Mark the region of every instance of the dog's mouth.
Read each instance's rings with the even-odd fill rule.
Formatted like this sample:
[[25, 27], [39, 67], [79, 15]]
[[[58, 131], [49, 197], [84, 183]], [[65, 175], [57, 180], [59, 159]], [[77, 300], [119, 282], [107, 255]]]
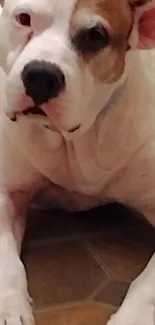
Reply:
[[32, 106], [34, 107], [30, 107], [23, 111], [23, 114], [26, 115], [32, 114], [33, 115], [38, 115], [47, 116], [47, 114], [38, 106]]
[[31, 115], [46, 116], [48, 115], [40, 108], [41, 107], [34, 105], [36, 106], [26, 108], [26, 109], [22, 111], [17, 113], [13, 113], [11, 117], [10, 115], [10, 120], [15, 122], [16, 121], [17, 121], [19, 115], [26, 115], [24, 116], [28, 115], [26, 116]]
[[[36, 106], [29, 107], [22, 111], [17, 113], [17, 112], [12, 114], [12, 116], [10, 116], [10, 120], [14, 122], [16, 122], [18, 118], [19, 115], [23, 115], [27, 116], [31, 115], [32, 116], [43, 116], [48, 118], [48, 116], [39, 106], [35, 105]], [[73, 133], [78, 130], [80, 129], [81, 125], [82, 124], [79, 124], [77, 125], [67, 131], [70, 133]], [[50, 125], [46, 124], [45, 127], [49, 129], [50, 129]]]

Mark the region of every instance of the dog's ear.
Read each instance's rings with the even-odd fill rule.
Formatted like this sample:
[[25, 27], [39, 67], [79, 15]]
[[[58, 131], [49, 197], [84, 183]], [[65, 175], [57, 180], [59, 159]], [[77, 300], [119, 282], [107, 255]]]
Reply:
[[130, 48], [135, 49], [150, 49], [155, 48], [155, 0], [129, 0], [129, 4], [130, 4], [133, 11], [133, 27], [130, 36], [129, 40], [129, 44]]

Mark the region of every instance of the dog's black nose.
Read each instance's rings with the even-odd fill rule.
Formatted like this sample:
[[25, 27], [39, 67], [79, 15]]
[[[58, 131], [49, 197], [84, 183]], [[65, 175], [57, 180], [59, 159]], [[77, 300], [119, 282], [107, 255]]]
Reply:
[[34, 60], [25, 65], [25, 66], [21, 74], [21, 78], [23, 82], [25, 89], [26, 94], [32, 98], [35, 104], [40, 105], [47, 102], [51, 99], [58, 96], [60, 92], [64, 90], [65, 86], [65, 78], [63, 73], [58, 66], [47, 61], [42, 61]]

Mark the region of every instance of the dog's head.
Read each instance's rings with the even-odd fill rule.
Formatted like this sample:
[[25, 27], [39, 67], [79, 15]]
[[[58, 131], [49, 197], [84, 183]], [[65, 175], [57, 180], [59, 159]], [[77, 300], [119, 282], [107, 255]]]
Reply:
[[123, 80], [126, 54], [129, 48], [152, 48], [155, 43], [155, 1], [141, 0], [48, 0], [41, 1], [35, 0], [5, 0], [0, 21], [0, 43], [3, 50], [4, 67], [8, 75], [6, 91], [7, 97], [7, 109], [9, 114], [16, 119], [15, 114], [22, 112], [26, 114], [30, 112], [46, 114], [51, 121], [66, 137], [70, 134], [83, 132], [91, 126], [99, 112], [104, 108], [114, 91]]

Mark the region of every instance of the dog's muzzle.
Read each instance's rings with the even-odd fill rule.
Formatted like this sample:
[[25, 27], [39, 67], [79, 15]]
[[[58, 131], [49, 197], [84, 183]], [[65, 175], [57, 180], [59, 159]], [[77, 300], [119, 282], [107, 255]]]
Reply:
[[[13, 121], [17, 120], [18, 116], [23, 115], [38, 115], [48, 117], [42, 108], [42, 105], [47, 103], [53, 99], [58, 97], [62, 91], [64, 91], [66, 85], [65, 78], [64, 74], [58, 66], [47, 61], [32, 60], [24, 66], [23, 70], [21, 73], [21, 79], [23, 83], [25, 91], [25, 94], [31, 98], [34, 104], [33, 106], [27, 108], [20, 112], [16, 112], [12, 114], [9, 118]], [[72, 128], [68, 130], [69, 133], [73, 133], [78, 130], [81, 126], [80, 122]], [[50, 126], [50, 121], [46, 126]]]

